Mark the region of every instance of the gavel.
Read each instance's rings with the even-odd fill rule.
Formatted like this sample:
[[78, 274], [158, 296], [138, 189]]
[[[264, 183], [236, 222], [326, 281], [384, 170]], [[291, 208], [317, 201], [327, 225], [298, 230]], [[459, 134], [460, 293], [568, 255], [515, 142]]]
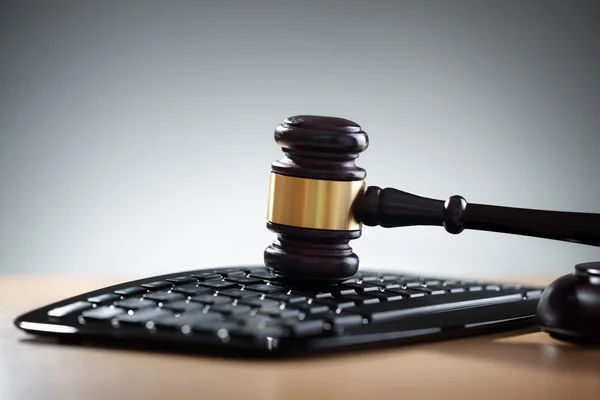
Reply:
[[[341, 118], [307, 115], [288, 117], [274, 131], [275, 142], [282, 147], [284, 157], [272, 163], [268, 197], [267, 228], [277, 234], [277, 239], [264, 250], [264, 264], [274, 274], [283, 279], [310, 284], [337, 284], [355, 275], [359, 267], [359, 259], [350, 246], [349, 241], [360, 238], [363, 225], [372, 227], [443, 226], [448, 233], [456, 235], [467, 229], [519, 235], [556, 240], [600, 247], [600, 214], [537, 210], [468, 203], [462, 196], [455, 195], [444, 201], [420, 196], [397, 189], [365, 185], [366, 171], [356, 165], [355, 161], [369, 146], [369, 137], [357, 123]], [[598, 339], [600, 328], [600, 261], [577, 265], [573, 273], [561, 277], [546, 288], [538, 306], [538, 317], [541, 326], [557, 335], [566, 332], [570, 335]]]
[[358, 271], [359, 259], [350, 246], [350, 240], [360, 238], [363, 225], [373, 227], [442, 226], [451, 234], [458, 234], [466, 229], [538, 237], [595, 246], [600, 246], [600, 214], [536, 210], [467, 203], [463, 196], [453, 196], [444, 201], [419, 196], [396, 189], [365, 185], [366, 171], [356, 165], [355, 161], [368, 146], [369, 138], [359, 125], [347, 119], [320, 116], [300, 115], [285, 119], [275, 130], [274, 139], [282, 148], [285, 156], [271, 165], [267, 218], [267, 228], [277, 234], [277, 239], [264, 252], [265, 265], [275, 274], [287, 278], [335, 283], [348, 279]]

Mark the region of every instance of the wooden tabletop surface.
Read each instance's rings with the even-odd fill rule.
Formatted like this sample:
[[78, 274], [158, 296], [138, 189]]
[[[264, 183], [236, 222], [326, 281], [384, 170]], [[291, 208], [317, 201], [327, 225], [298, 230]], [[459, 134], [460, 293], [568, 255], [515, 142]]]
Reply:
[[0, 399], [193, 399], [412, 399], [416, 398], [437, 399], [600, 399], [600, 349], [581, 348], [558, 342], [541, 333], [514, 332], [509, 335], [486, 336], [390, 349], [289, 361], [257, 361], [67, 346], [34, 340], [15, 328], [12, 321], [19, 314], [57, 300], [120, 281], [45, 277], [16, 277], [0, 276]]

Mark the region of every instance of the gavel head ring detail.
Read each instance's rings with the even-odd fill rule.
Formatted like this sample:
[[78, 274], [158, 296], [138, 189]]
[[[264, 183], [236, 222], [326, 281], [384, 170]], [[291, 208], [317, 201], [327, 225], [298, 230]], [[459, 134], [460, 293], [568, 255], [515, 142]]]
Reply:
[[342, 281], [354, 275], [358, 271], [359, 259], [350, 246], [349, 241], [360, 237], [362, 225], [356, 218], [356, 200], [365, 188], [366, 171], [355, 164], [355, 160], [368, 146], [368, 135], [354, 122], [340, 118], [316, 116], [294, 116], [287, 119], [275, 129], [274, 138], [285, 154], [283, 158], [272, 163], [268, 199], [267, 228], [277, 234], [277, 238], [264, 252], [265, 265], [276, 275], [300, 281], [304, 280], [334, 282]]

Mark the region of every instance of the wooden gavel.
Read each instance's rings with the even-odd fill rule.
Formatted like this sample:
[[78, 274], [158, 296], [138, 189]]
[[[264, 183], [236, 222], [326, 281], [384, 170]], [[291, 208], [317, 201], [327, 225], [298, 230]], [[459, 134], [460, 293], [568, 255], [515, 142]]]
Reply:
[[547, 211], [474, 204], [469, 204], [462, 196], [453, 196], [445, 201], [421, 197], [396, 189], [365, 185], [366, 171], [354, 164], [359, 154], [367, 149], [369, 141], [367, 135], [358, 124], [345, 119], [319, 116], [294, 116], [287, 119], [275, 129], [275, 141], [281, 146], [285, 156], [272, 164], [268, 201], [267, 228], [277, 234], [277, 239], [264, 252], [265, 265], [276, 275], [303, 281], [341, 282], [354, 275], [359, 268], [359, 259], [350, 246], [349, 241], [360, 237], [362, 226], [400, 227], [421, 225], [442, 226], [451, 234], [458, 234], [466, 229], [521, 235], [600, 246], [600, 214]]

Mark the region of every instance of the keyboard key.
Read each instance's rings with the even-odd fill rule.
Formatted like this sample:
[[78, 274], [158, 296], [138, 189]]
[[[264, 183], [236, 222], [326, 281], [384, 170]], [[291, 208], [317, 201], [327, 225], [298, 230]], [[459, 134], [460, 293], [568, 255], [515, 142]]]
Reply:
[[311, 297], [315, 299], [332, 299], [334, 296], [335, 295], [329, 292], [323, 292], [321, 293], [316, 293], [312, 296]]
[[[169, 311], [162, 309], [158, 309], [146, 309], [134, 312], [132, 315], [126, 314], [120, 314], [116, 316], [116, 322], [120, 325], [124, 326], [131, 325], [141, 325], [150, 328], [154, 326], [154, 321], [162, 317], [171, 316], [174, 314]], [[148, 323], [152, 323], [149, 325]]]
[[253, 329], [263, 329], [268, 324], [266, 323], [273, 324], [273, 318], [267, 315], [255, 314], [256, 315], [248, 314], [246, 315], [235, 315], [234, 318], [241, 326]]
[[106, 293], [91, 297], [90, 297], [86, 300], [89, 302], [97, 304], [106, 303], [111, 303], [121, 298], [121, 296], [113, 293]]
[[370, 282], [368, 283], [379, 281], [380, 278], [376, 275], [365, 275], [361, 277], [361, 281], [364, 283], [365, 282]]
[[249, 275], [256, 278], [263, 280], [274, 280], [278, 279], [277, 276], [269, 272], [268, 270], [264, 269], [256, 269], [251, 271]]
[[[393, 292], [391, 291], [385, 291], [381, 292], [370, 292], [369, 295], [377, 298], [381, 301], [394, 301], [403, 299], [409, 296], [403, 296], [402, 294]], [[424, 296], [424, 294], [422, 293], [418, 293], [419, 296]]]
[[324, 299], [314, 300], [312, 304], [316, 304], [325, 305], [329, 307], [333, 311], [338, 309], [342, 309], [351, 307], [355, 306], [354, 300], [350, 300], [345, 297], [332, 299]]
[[286, 327], [290, 332], [291, 336], [297, 338], [301, 338], [320, 335], [324, 332], [325, 328], [326, 321], [321, 319], [307, 320], [298, 320], [294, 319], [290, 320], [282, 321], [282, 326]]
[[345, 314], [341, 315], [334, 315], [329, 321], [334, 327], [339, 328], [349, 327], [353, 326], [362, 325], [364, 319], [361, 315], [355, 314]]
[[242, 326], [233, 328], [228, 331], [228, 335], [232, 337], [236, 337], [247, 338], [258, 340], [265, 338], [279, 338], [285, 335], [285, 330], [281, 327], [276, 325], [274, 326], [269, 326], [259, 329], [250, 328]]
[[304, 303], [308, 301], [308, 297], [301, 295], [292, 294], [284, 293], [272, 293], [264, 295], [266, 298], [283, 302], [287, 304]]
[[455, 280], [444, 280], [442, 283], [443, 286], [456, 285], [464, 287], [459, 281]]
[[275, 307], [279, 307], [282, 303], [279, 301], [268, 299], [267, 298], [263, 299], [259, 297], [254, 297], [252, 298], [244, 298], [239, 300], [239, 303], [242, 304], [248, 305], [255, 308], [267, 307], [268, 306]]
[[457, 293], [466, 291], [466, 288], [463, 286], [456, 284], [444, 284], [440, 286], [438, 286], [438, 288], [443, 289], [451, 293]]
[[331, 294], [333, 298], [334, 297], [340, 297], [342, 296], [356, 294], [357, 292], [354, 288], [346, 286], [339, 286], [334, 289], [333, 288], [329, 294]]
[[401, 282], [408, 282], [419, 281], [423, 278], [418, 277], [420, 276], [412, 275], [400, 275], [399, 280]]
[[226, 278], [240, 276], [245, 276], [248, 274], [243, 270], [236, 270], [238, 271], [228, 272], [224, 273], [224, 276], [228, 277]]
[[410, 298], [410, 299], [418, 297], [422, 297], [426, 295], [425, 293], [426, 292], [409, 289], [392, 289], [387, 291], [387, 292], [403, 296], [405, 298]]
[[80, 319], [83, 322], [93, 322], [108, 321], [112, 319], [118, 315], [122, 314], [126, 312], [124, 309], [104, 306], [93, 309], [85, 311], [81, 314]]
[[205, 333], [213, 333], [211, 334], [222, 333], [223, 330], [224, 332], [223, 338], [224, 337], [230, 336], [230, 332], [240, 327], [240, 324], [234, 321], [229, 320], [229, 321], [214, 320], [212, 321], [207, 321], [205, 322], [192, 324], [190, 327], [194, 332]]
[[60, 318], [92, 308], [93, 304], [89, 302], [83, 301], [78, 301], [73, 303], [50, 310], [47, 315], [54, 318]]
[[432, 287], [418, 287], [411, 288], [415, 291], [423, 292], [424, 293], [430, 295], [438, 295], [447, 293], [447, 291], [445, 288], [441, 287], [432, 286]]
[[350, 288], [355, 290], [355, 292], [360, 294], [364, 293], [375, 292], [380, 291], [380, 287], [379, 287], [375, 285], [363, 284], [352, 283], [348, 284], [343, 284], [342, 286]]
[[191, 330], [194, 326], [210, 324], [214, 323], [223, 319], [222, 315], [218, 313], [208, 312], [191, 312], [189, 313], [183, 313], [177, 316], [168, 316], [157, 318], [154, 322], [155, 327], [159, 329], [180, 329], [187, 325]]
[[222, 296], [217, 296], [210, 294], [200, 294], [202, 295], [195, 296], [190, 299], [190, 300], [194, 302], [198, 302], [206, 304], [221, 304], [228, 303], [232, 302], [232, 299], [228, 297]]
[[306, 320], [320, 319], [326, 323], [328, 323], [335, 329], [361, 325], [364, 323], [364, 319], [361, 315], [357, 314], [349, 314], [343, 312], [339, 314], [331, 312], [314, 316], [308, 316]]
[[467, 280], [462, 280], [458, 282], [460, 283], [458, 284], [465, 286], [483, 286], [484, 283], [482, 281], [478, 280], [471, 280], [465, 281]]
[[144, 298], [152, 300], [163, 303], [174, 301], [181, 300], [186, 298], [186, 296], [180, 293], [169, 292], [163, 291], [159, 291], [161, 292], [156, 292], [144, 295]]
[[[330, 307], [326, 305], [313, 303], [311, 304], [293, 305], [291, 306], [305, 313], [310, 315], [319, 314], [330, 312]], [[334, 311], [338, 308], [336, 307], [335, 307], [333, 311]]]
[[222, 279], [223, 277], [222, 275], [211, 271], [207, 272], [202, 272], [191, 274], [191, 276], [197, 278], [201, 280], [207, 280]]
[[260, 308], [257, 312], [262, 315], [268, 315], [275, 318], [287, 318], [298, 317], [301, 313], [301, 311], [297, 309], [287, 308], [283, 308], [279, 306], [275, 307], [275, 306], [268, 305]]
[[163, 309], [171, 310], [171, 311], [179, 313], [196, 311], [200, 311], [206, 307], [205, 305], [199, 302], [189, 302], [185, 300], [177, 301], [163, 305]]
[[367, 284], [365, 284], [365, 287], [374, 288], [372, 289], [367, 289], [367, 291], [374, 291], [378, 290], [380, 291], [386, 289], [401, 288], [403, 284], [396, 281], [390, 282], [391, 281], [388, 281], [384, 282], [370, 282]]
[[246, 285], [245, 290], [250, 290], [259, 292], [264, 293], [270, 293], [284, 291], [284, 290], [281, 286], [262, 284], [256, 284], [254, 285], [247, 286]]
[[420, 282], [426, 286], [441, 286], [443, 282], [438, 279], [424, 279]]
[[479, 291], [483, 290], [483, 287], [480, 285], [476, 285], [472, 286], [468, 286], [467, 289], [469, 291]]
[[180, 315], [185, 318], [196, 319], [196, 321], [201, 322], [211, 320], [219, 321], [224, 319], [223, 314], [209, 310], [204, 310], [206, 311], [198, 312], [184, 313]]
[[249, 291], [238, 288], [232, 288], [230, 289], [226, 289], [221, 291], [220, 290], [218, 295], [231, 297], [237, 299], [252, 297], [256, 297], [261, 295], [256, 292]]
[[343, 284], [356, 283], [362, 283], [362, 281], [360, 277], [353, 277], [355, 278], [350, 278], [343, 282]]
[[541, 296], [543, 292], [543, 290], [535, 289], [534, 290], [530, 290], [525, 293], [524, 298], [527, 299], [539, 299]]
[[172, 289], [172, 292], [179, 293], [183, 294], [187, 296], [193, 296], [206, 293], [212, 293], [211, 289], [210, 289], [206, 287], [200, 287], [198, 286], [194, 283], [189, 283], [191, 284], [186, 284]]
[[218, 305], [210, 306], [209, 311], [217, 312], [226, 315], [232, 315], [249, 314], [252, 309], [251, 307], [246, 305], [240, 304], [235, 305], [231, 304], [222, 304]]
[[206, 281], [202, 281], [197, 284], [201, 286], [209, 288], [215, 290], [221, 290], [238, 287], [238, 285], [234, 283], [224, 281], [220, 280], [210, 280]]
[[136, 286], [135, 287], [131, 287], [115, 290], [114, 293], [123, 296], [133, 296], [148, 292], [146, 291], [148, 290], [142, 287]]
[[180, 276], [178, 277], [166, 279], [167, 281], [172, 283], [178, 285], [189, 283], [193, 283], [197, 282], [197, 279], [191, 276]]
[[246, 285], [262, 283], [263, 281], [260, 279], [243, 275], [239, 275], [241, 276], [229, 276], [227, 277], [227, 281]]
[[348, 295], [343, 297], [344, 302], [345, 301], [351, 301], [355, 303], [356, 305], [365, 304], [375, 304], [380, 302], [380, 300], [376, 297], [374, 297], [362, 294], [355, 294], [353, 295]]
[[151, 282], [143, 284], [141, 286], [147, 289], [151, 290], [155, 290], [169, 288], [173, 286], [173, 284], [167, 281], [154, 281], [156, 282]]
[[128, 310], [136, 310], [149, 307], [156, 307], [157, 303], [151, 300], [145, 299], [129, 298], [131, 299], [122, 300], [115, 303], [115, 306]]

